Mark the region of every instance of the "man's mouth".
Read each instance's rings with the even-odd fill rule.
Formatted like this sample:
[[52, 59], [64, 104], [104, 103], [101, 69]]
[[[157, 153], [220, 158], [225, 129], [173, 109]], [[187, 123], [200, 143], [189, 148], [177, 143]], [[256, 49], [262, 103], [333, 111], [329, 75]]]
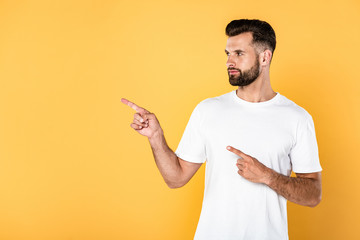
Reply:
[[229, 74], [235, 74], [240, 72], [237, 70], [228, 70]]

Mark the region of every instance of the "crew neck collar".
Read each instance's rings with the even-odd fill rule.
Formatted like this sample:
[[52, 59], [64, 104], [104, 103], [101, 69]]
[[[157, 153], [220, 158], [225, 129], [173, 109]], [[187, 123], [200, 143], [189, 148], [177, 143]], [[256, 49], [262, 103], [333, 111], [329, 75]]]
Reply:
[[275, 102], [280, 98], [280, 95], [277, 91], [275, 96], [269, 100], [261, 102], [251, 102], [244, 100], [237, 96], [236, 91], [235, 89], [232, 93], [232, 95], [236, 102], [241, 103], [239, 104], [255, 107], [262, 106], [266, 106], [274, 103]]

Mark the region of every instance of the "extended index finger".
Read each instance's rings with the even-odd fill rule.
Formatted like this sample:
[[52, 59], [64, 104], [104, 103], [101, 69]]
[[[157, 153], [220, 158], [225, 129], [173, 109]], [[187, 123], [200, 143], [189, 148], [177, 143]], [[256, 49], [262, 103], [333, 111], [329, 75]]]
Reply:
[[237, 149], [231, 146], [227, 146], [227, 150], [229, 150], [229, 151], [234, 153], [239, 156], [243, 158], [248, 157], [248, 155]]
[[122, 97], [121, 102], [129, 106], [135, 110], [137, 112], [143, 113], [144, 112], [148, 112], [147, 110], [143, 108], [128, 100], [124, 98], [123, 99]]

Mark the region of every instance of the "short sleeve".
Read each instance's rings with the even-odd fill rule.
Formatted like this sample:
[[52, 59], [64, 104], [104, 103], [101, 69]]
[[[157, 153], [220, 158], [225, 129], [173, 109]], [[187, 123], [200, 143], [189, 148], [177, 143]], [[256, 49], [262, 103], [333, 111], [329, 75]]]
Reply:
[[192, 113], [189, 120], [179, 144], [177, 149], [175, 152], [176, 155], [183, 160], [195, 163], [204, 163], [206, 159], [205, 144], [202, 132], [201, 133], [202, 120], [202, 116], [200, 104], [198, 104]]
[[322, 171], [319, 159], [318, 148], [315, 131], [314, 123], [312, 117], [308, 114], [305, 119], [299, 121], [297, 128], [296, 135], [296, 141], [289, 155], [292, 163], [293, 172], [298, 173], [309, 173]]

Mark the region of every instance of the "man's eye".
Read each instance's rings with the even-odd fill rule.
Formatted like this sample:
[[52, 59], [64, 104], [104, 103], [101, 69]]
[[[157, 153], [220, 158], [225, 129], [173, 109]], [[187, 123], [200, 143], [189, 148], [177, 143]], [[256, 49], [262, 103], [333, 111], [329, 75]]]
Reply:
[[237, 56], [241, 56], [243, 54], [239, 52], [238, 51]]

